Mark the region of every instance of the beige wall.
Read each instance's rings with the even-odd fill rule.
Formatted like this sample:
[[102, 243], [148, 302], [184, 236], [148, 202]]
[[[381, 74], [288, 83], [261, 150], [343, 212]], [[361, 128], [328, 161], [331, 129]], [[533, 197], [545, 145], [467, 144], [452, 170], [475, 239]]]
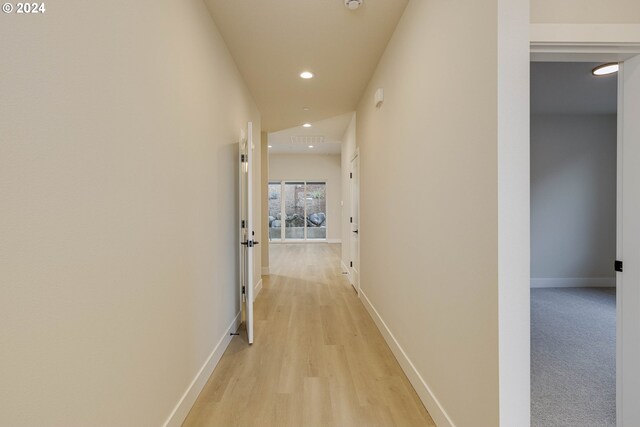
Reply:
[[571, 24], [636, 24], [640, 23], [640, 1], [636, 0], [561, 0], [531, 0], [531, 23], [539, 23], [558, 24], [562, 23]]
[[[497, 221], [497, 173], [496, 48], [497, 30], [495, 5], [470, 1], [456, 7], [445, 1], [426, 2], [417, 0], [410, 2], [396, 31], [357, 110], [357, 133], [361, 159], [361, 289], [383, 319], [456, 426], [498, 426]], [[385, 102], [381, 110], [374, 107], [373, 94], [378, 87], [384, 88]], [[439, 58], [447, 67], [434, 67], [433, 58]], [[457, 46], [465, 46], [466, 55], [455, 54]]]
[[[486, 427], [525, 425], [529, 423], [528, 401], [528, 296], [527, 203], [513, 216], [501, 205], [503, 217], [513, 221], [514, 238], [525, 238], [516, 252], [517, 270], [512, 276], [499, 269], [499, 206], [499, 135], [519, 158], [512, 165], [520, 170], [515, 191], [526, 191], [528, 140], [528, 1], [493, 2], [411, 0], [357, 108], [357, 135], [361, 166], [361, 297], [378, 311], [381, 329], [388, 328], [387, 340], [403, 350], [397, 352], [416, 388], [439, 425]], [[499, 313], [499, 290], [510, 286], [517, 293], [511, 312]], [[523, 101], [514, 105], [511, 120], [499, 120], [498, 112], [509, 109], [509, 90]], [[376, 88], [384, 88], [385, 102], [380, 109], [375, 108], [373, 96]], [[516, 352], [500, 351], [510, 344], [521, 347]], [[508, 73], [499, 85], [498, 66]], [[514, 316], [518, 319], [508, 332], [502, 328], [503, 322], [507, 327]], [[501, 24], [511, 20], [519, 32]], [[517, 379], [517, 384], [505, 379], [509, 375]], [[515, 412], [507, 408], [507, 401], [515, 406]], [[509, 57], [515, 57], [514, 67], [510, 67]], [[506, 294], [504, 304], [514, 295]], [[502, 398], [511, 393], [511, 401]]]
[[158, 426], [163, 424], [238, 313], [237, 272], [238, 141], [240, 129], [253, 119], [259, 164], [260, 115], [202, 1], [92, 1], [68, 0], [49, 5], [44, 16], [0, 15], [0, 54], [2, 65], [0, 116], [0, 237], [0, 343], [0, 426]]
[[269, 159], [269, 181], [294, 180], [319, 180], [327, 182], [327, 239], [338, 242], [341, 238], [341, 208], [340, 204], [342, 196], [341, 181], [341, 156], [326, 154], [270, 154]]

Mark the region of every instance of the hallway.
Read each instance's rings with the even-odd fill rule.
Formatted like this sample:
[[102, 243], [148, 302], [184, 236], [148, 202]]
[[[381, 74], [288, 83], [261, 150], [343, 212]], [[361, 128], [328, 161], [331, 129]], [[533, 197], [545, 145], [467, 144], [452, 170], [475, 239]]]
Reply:
[[384, 427], [435, 426], [372, 320], [340, 269], [340, 244], [280, 244], [270, 246], [272, 275], [264, 277], [264, 286], [255, 303], [255, 343], [249, 348], [244, 336], [234, 337], [182, 427], [208, 426], [307, 427], [351, 426]]

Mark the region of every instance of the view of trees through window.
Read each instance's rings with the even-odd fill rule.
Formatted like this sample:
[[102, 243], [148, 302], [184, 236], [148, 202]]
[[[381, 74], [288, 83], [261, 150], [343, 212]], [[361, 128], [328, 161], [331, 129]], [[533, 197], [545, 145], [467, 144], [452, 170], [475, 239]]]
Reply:
[[326, 215], [326, 182], [303, 182], [286, 181], [269, 183], [269, 240], [281, 240], [326, 239], [327, 220]]

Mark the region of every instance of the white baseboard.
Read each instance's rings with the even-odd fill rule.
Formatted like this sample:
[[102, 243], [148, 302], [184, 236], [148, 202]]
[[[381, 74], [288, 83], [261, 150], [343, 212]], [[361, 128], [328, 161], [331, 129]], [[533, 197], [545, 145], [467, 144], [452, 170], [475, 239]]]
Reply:
[[403, 370], [438, 427], [456, 427], [429, 387], [398, 342], [366, 295], [361, 289], [358, 295], [369, 313], [373, 319]]
[[216, 345], [211, 353], [189, 386], [180, 399], [163, 425], [165, 427], [180, 427], [184, 421], [206, 383], [230, 342], [232, 338], [230, 334], [237, 331], [241, 322], [241, 313], [238, 313]]
[[266, 275], [270, 275], [270, 269], [267, 265], [267, 267], [262, 267], [262, 271], [261, 272], [263, 276]]
[[604, 278], [531, 278], [530, 287], [533, 288], [566, 287], [616, 287], [616, 281], [615, 277], [606, 277]]
[[342, 243], [342, 240], [340, 239], [328, 239], [327, 242], [330, 243]]
[[341, 268], [343, 273], [346, 273], [349, 283], [353, 285], [353, 278], [349, 268], [347, 266], [344, 262], [344, 261], [341, 260]]
[[263, 281], [264, 280], [260, 279], [254, 288], [254, 302], [255, 300], [262, 289], [263, 287]]

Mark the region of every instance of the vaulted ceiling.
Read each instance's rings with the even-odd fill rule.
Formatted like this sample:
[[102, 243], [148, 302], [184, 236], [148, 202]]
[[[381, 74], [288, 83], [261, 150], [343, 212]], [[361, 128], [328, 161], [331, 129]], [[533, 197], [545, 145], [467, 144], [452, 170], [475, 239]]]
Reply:
[[[353, 11], [344, 7], [344, 0], [206, 0], [212, 16], [254, 97], [262, 115], [262, 130], [272, 132], [336, 116], [354, 110], [409, 0], [364, 0], [363, 6]], [[313, 79], [303, 80], [298, 75], [307, 69], [316, 75]]]

